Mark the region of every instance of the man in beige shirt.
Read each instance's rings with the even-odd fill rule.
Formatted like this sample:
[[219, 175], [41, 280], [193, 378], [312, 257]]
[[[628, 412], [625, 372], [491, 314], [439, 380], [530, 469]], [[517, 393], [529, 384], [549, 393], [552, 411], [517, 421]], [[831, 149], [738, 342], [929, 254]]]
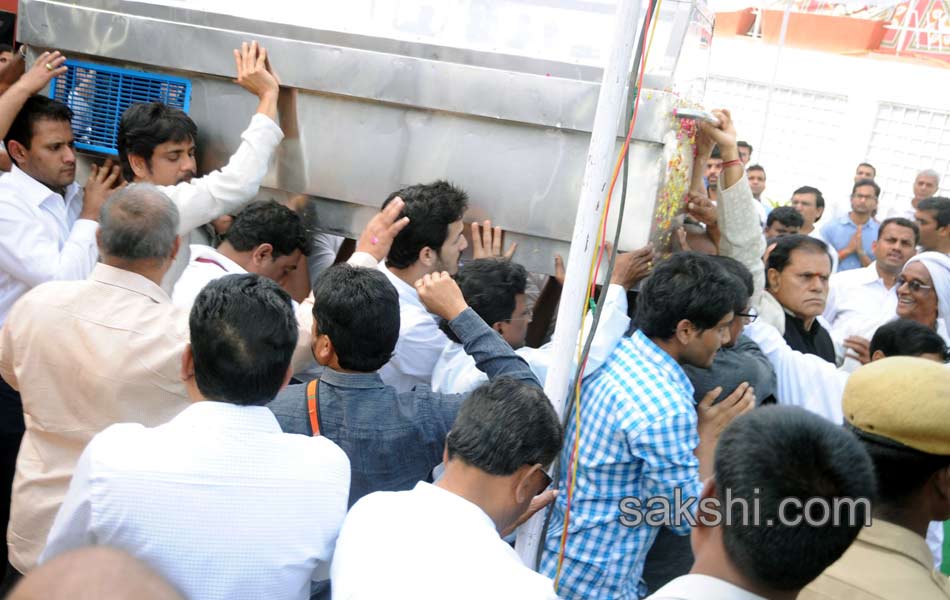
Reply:
[[950, 403], [946, 400], [950, 385], [950, 371], [944, 365], [920, 358], [894, 357], [873, 362], [856, 370], [849, 378], [843, 397], [843, 410], [848, 428], [862, 440], [874, 463], [879, 489], [871, 526], [864, 529], [842, 557], [799, 594], [799, 600], [853, 599], [858, 600], [945, 600], [950, 597], [948, 578], [933, 569], [933, 558], [925, 538], [930, 521], [950, 519]]
[[23, 296], [13, 308], [0, 337], [0, 375], [22, 394], [26, 430], [17, 461], [10, 520], [7, 536], [10, 564], [22, 574], [35, 565], [82, 450], [96, 433], [117, 422], [136, 422], [152, 428], [169, 420], [190, 403], [180, 375], [181, 356], [188, 339], [187, 312], [175, 308], [159, 284], [180, 249], [178, 210], [169, 198], [152, 185], [137, 184], [116, 192], [103, 207], [97, 239], [102, 262], [96, 265], [89, 280], [49, 282], [36, 287]]

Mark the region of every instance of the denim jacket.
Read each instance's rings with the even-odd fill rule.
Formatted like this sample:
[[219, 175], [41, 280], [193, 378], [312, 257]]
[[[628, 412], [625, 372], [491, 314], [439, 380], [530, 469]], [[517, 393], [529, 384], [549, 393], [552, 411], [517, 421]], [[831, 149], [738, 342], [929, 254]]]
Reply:
[[[350, 506], [363, 496], [376, 491], [399, 491], [412, 489], [418, 481], [427, 479], [433, 468], [442, 462], [445, 439], [466, 396], [462, 394], [438, 394], [425, 384], [401, 394], [384, 384], [377, 373], [345, 373], [325, 368], [318, 383], [318, 414], [321, 433], [342, 448], [349, 458], [352, 471], [349, 501]], [[537, 386], [538, 382], [525, 361], [469, 307], [449, 324], [477, 364], [491, 379], [506, 376]], [[284, 432], [312, 435], [306, 396], [306, 384], [287, 386], [269, 405]]]

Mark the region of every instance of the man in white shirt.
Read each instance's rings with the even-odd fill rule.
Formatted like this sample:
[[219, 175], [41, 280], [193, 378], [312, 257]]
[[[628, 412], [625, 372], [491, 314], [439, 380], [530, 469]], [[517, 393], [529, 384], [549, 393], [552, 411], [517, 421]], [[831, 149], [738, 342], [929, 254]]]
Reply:
[[[279, 84], [269, 67], [266, 51], [254, 42], [235, 52], [238, 84], [259, 98], [257, 109], [247, 129], [243, 132], [241, 145], [223, 168], [198, 178], [195, 158], [197, 127], [192, 119], [182, 111], [156, 102], [133, 104], [125, 111], [120, 122], [118, 136], [118, 149], [124, 178], [129, 181], [151, 183], [160, 187], [178, 206], [181, 217], [181, 233], [187, 240], [193, 230], [222, 216], [234, 213], [256, 196], [275, 150], [285, 136], [276, 122]], [[163, 288], [170, 294], [175, 283], [189, 262], [190, 250], [186, 244], [163, 282]]]
[[423, 600], [449, 598], [480, 600], [487, 598], [556, 599], [552, 581], [526, 567], [501, 536], [522, 521], [530, 503], [535, 510], [544, 504], [531, 499], [550, 501], [554, 492], [542, 493], [551, 482], [544, 470], [561, 449], [563, 432], [558, 418], [542, 390], [505, 377], [477, 388], [464, 403], [446, 441], [444, 476], [433, 485], [421, 481], [412, 491], [377, 492], [364, 497], [352, 507], [341, 530], [331, 571], [334, 597], [356, 600], [385, 598]]
[[460, 254], [467, 246], [467, 241], [463, 235], [463, 215], [468, 205], [468, 198], [465, 192], [444, 180], [428, 184], [419, 184], [395, 192], [383, 203], [384, 208], [397, 197], [405, 202], [402, 215], [409, 218], [409, 223], [396, 237], [384, 263], [377, 265], [397, 290], [400, 303], [400, 327], [399, 338], [392, 359], [378, 372], [384, 383], [393, 387], [399, 392], [409, 391], [416, 385], [430, 383], [433, 369], [448, 339], [440, 329], [436, 318], [425, 309], [414, 286], [415, 282], [428, 274], [445, 271], [454, 276], [458, 268]]
[[200, 293], [190, 314], [191, 340], [181, 360], [181, 373], [192, 404], [166, 424], [149, 429], [133, 422], [114, 425], [93, 438], [82, 455], [39, 562], [84, 545], [108, 545], [122, 549], [147, 563], [190, 598], [233, 600], [265, 598], [308, 599], [311, 581], [324, 579], [346, 511], [350, 472], [347, 456], [330, 439], [282, 433], [274, 415], [264, 406], [291, 379], [291, 357], [297, 341], [297, 326], [289, 295], [273, 281], [251, 273], [216, 279]]
[[867, 267], [833, 274], [829, 282], [829, 293], [823, 316], [831, 326], [830, 332], [836, 345], [840, 344], [849, 351], [843, 367], [850, 371], [868, 361], [867, 344], [879, 326], [893, 320], [897, 306], [897, 280], [905, 264], [916, 252], [916, 247], [919, 240], [919, 230], [915, 222], [899, 217], [885, 220], [879, 229], [878, 238], [871, 247], [876, 260]]
[[[846, 551], [870, 517], [870, 501], [875, 495], [874, 466], [860, 442], [849, 432], [797, 407], [764, 407], [736, 418], [719, 437], [714, 466], [714, 476], [705, 482], [691, 541], [696, 560], [689, 574], [676, 578], [656, 592], [648, 600], [763, 600], [767, 598], [793, 598]], [[821, 509], [804, 508], [801, 504], [813, 498], [824, 501]], [[838, 499], [854, 499], [853, 505]]]
[[[494, 259], [480, 259], [465, 264], [457, 271], [456, 280], [468, 304], [479, 316], [502, 336], [529, 365], [539, 381], [544, 381], [552, 358], [550, 343], [538, 348], [531, 348], [524, 345], [531, 312], [526, 306], [526, 292], [527, 274], [524, 267], [516, 263]], [[649, 265], [653, 255], [652, 246], [632, 252], [620, 254], [616, 260], [613, 274], [604, 300], [605, 304], [589, 353], [585, 375], [592, 374], [610, 355], [617, 344], [629, 328], [627, 292], [635, 283], [649, 274]], [[432, 377], [432, 390], [441, 393], [468, 393], [488, 379], [455, 336], [444, 324], [442, 328], [450, 339], [435, 365]], [[588, 313], [584, 329], [589, 334], [592, 323], [592, 314]]]
[[[118, 177], [118, 169], [107, 162], [103, 168], [93, 167], [85, 190], [74, 181], [76, 164], [71, 125], [72, 114], [68, 107], [47, 97], [34, 95], [46, 86], [52, 77], [65, 74], [64, 57], [57, 52], [43, 52], [30, 69], [0, 97], [0, 131], [14, 165], [0, 180], [0, 327], [4, 324], [15, 302], [32, 288], [46, 282], [57, 280], [84, 279], [92, 272], [97, 256], [95, 236], [100, 208]], [[0, 379], [0, 524], [9, 519], [10, 490], [24, 425], [21, 397], [8, 380]], [[6, 565], [6, 549], [0, 551], [0, 565]]]
[[22, 394], [26, 430], [17, 462], [11, 514], [7, 536], [12, 568], [22, 574], [34, 566], [81, 452], [93, 435], [115, 423], [130, 421], [152, 426], [165, 422], [187, 406], [187, 393], [178, 375], [182, 351], [188, 339], [187, 314], [174, 306], [159, 284], [180, 246], [176, 206], [154, 186], [136, 183], [113, 194], [103, 208], [97, 236], [102, 259], [87, 280], [46, 282], [27, 292], [13, 308], [0, 336], [0, 375]]
[[837, 272], [838, 262], [837, 252], [833, 250], [828, 242], [822, 235], [819, 229], [814, 225], [822, 218], [825, 208], [825, 201], [820, 190], [810, 186], [802, 186], [793, 193], [790, 204], [802, 215], [803, 223], [799, 233], [818, 239], [829, 245], [829, 255], [832, 260], [832, 273]]
[[237, 215], [228, 232], [227, 238], [216, 248], [199, 245], [191, 245], [191, 260], [174, 287], [172, 298], [174, 305], [189, 309], [202, 288], [211, 281], [228, 274], [254, 273], [267, 277], [284, 287], [287, 277], [297, 268], [301, 256], [309, 252], [305, 229], [297, 213], [273, 200], [252, 202]]
[[920, 246], [925, 251], [934, 251], [950, 255], [950, 198], [944, 197], [931, 197], [921, 201], [914, 217], [920, 229]]
[[912, 192], [913, 196], [910, 201], [903, 201], [899, 199], [897, 204], [891, 207], [887, 214], [888, 218], [901, 217], [910, 220], [914, 219], [920, 201], [935, 196], [939, 188], [940, 178], [939, 173], [932, 169], [926, 169], [919, 172], [916, 176], [913, 185]]

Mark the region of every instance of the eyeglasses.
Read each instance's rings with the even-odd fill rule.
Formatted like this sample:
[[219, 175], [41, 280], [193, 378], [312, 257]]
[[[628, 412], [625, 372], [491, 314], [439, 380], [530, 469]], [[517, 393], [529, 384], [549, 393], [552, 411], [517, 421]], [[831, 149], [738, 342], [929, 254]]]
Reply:
[[926, 285], [921, 283], [917, 280], [908, 280], [901, 276], [897, 278], [896, 282], [898, 289], [905, 284], [907, 285], [909, 290], [913, 293], [917, 293], [923, 290], [932, 290], [934, 286], [930, 285]]
[[854, 194], [853, 193], [852, 198], [856, 199], [871, 200], [877, 200], [878, 197], [876, 195], [860, 194]]
[[542, 477], [541, 485], [539, 486], [538, 490], [535, 495], [539, 495], [545, 491], [552, 483], [552, 479], [550, 475], [543, 469], [538, 469]]
[[524, 316], [520, 317], [513, 318], [507, 319], [508, 322], [517, 321], [524, 321], [531, 322], [533, 319], [533, 310], [527, 312]]
[[746, 320], [746, 323], [752, 323], [757, 319], [758, 315], [757, 311], [754, 308], [750, 307], [747, 312], [743, 313], [735, 313], [734, 317], [740, 317]]

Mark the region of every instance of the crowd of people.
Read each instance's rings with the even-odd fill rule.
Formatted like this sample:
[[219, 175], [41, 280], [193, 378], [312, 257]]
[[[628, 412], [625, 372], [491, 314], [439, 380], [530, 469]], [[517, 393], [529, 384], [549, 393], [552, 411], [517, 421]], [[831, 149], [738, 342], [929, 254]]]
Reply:
[[[821, 222], [826, 202], [818, 188], [803, 185], [781, 206], [765, 199], [766, 169], [750, 164], [753, 147], [738, 140], [729, 110], [714, 110], [719, 124], [698, 123], [695, 164], [674, 251], [649, 246], [618, 254], [599, 299], [599, 321], [589, 312], [578, 343], [589, 342], [576, 409], [563, 420], [543, 391], [554, 347], [526, 342], [534, 313], [533, 278], [491, 222], [465, 224], [469, 195], [448, 181], [414, 182], [389, 194], [348, 253], [341, 239], [309, 230], [300, 206], [256, 199], [271, 159], [283, 140], [277, 106], [282, 90], [265, 49], [253, 41], [234, 51], [238, 84], [260, 101], [227, 165], [200, 176], [195, 158], [198, 127], [186, 113], [156, 102], [131, 105], [119, 122], [118, 164], [94, 165], [84, 186], [77, 183], [71, 109], [39, 93], [66, 68], [60, 52], [44, 53], [0, 97], [0, 132], [12, 165], [0, 180], [0, 516], [7, 525], [3, 590], [11, 598], [415, 598], [725, 599], [950, 598], [950, 583], [939, 572], [943, 523], [950, 511], [950, 201], [938, 196], [939, 174], [921, 171], [910, 204], [879, 218], [874, 168], [858, 166], [848, 215]], [[537, 564], [525, 564], [512, 545], [516, 530], [538, 512], [546, 516]], [[558, 269], [549, 286], [563, 285], [563, 261], [551, 257]]]

